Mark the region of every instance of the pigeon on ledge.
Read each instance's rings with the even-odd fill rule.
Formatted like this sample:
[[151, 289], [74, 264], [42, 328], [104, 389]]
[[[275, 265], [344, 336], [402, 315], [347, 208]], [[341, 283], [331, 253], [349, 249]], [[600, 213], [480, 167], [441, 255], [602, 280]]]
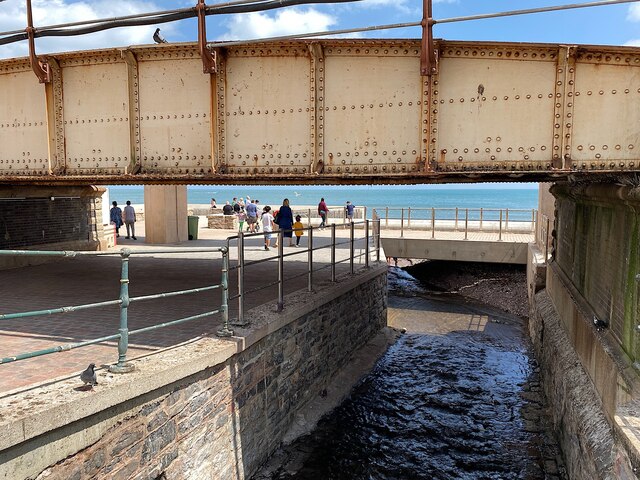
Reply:
[[153, 35], [153, 40], [157, 43], [159, 44], [164, 43], [168, 43], [164, 37], [160, 34], [160, 28], [157, 28], [154, 34]]
[[84, 383], [85, 385], [89, 384], [91, 389], [94, 385], [98, 385], [97, 379], [95, 371], [95, 365], [96, 364], [92, 363], [81, 373], [80, 378]]

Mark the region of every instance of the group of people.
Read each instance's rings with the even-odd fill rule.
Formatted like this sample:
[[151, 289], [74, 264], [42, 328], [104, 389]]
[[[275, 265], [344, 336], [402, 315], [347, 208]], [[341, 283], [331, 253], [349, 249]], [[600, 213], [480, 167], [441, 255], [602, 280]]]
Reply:
[[110, 211], [110, 223], [115, 226], [116, 233], [116, 237], [120, 237], [119, 232], [119, 228], [124, 224], [126, 227], [127, 234], [126, 239], [132, 238], [133, 240], [137, 240], [135, 233], [135, 229], [136, 215], [135, 210], [130, 201], [126, 201], [126, 205], [123, 211], [118, 205], [116, 201], [113, 201], [111, 210]]

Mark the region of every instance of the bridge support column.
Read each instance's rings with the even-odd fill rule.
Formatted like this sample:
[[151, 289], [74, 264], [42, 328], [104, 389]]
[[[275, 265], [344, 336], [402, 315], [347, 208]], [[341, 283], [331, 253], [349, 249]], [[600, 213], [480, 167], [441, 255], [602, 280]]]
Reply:
[[187, 222], [187, 187], [182, 185], [174, 186], [151, 186], [144, 186], [145, 222], [145, 237], [146, 243], [161, 244], [177, 243], [188, 239]]

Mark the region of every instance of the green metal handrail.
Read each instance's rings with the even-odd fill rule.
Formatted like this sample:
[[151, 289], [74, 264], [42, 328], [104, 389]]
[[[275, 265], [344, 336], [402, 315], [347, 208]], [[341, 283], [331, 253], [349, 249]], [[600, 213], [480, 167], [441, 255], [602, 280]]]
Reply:
[[[120, 293], [119, 299], [115, 300], [50, 309], [38, 310], [0, 315], [0, 320], [18, 319], [78, 311], [114, 305], [119, 305], [120, 309], [119, 332], [115, 334], [81, 342], [69, 343], [49, 348], [6, 357], [0, 359], [0, 365], [26, 359], [69, 350], [112, 340], [118, 339], [118, 360], [116, 364], [111, 366], [108, 370], [118, 373], [125, 373], [133, 370], [133, 366], [127, 362], [128, 336], [159, 329], [214, 315], [221, 314], [223, 325], [216, 333], [220, 336], [226, 337], [234, 334], [229, 328], [228, 303], [228, 248], [224, 246], [212, 249], [150, 250], [135, 251], [135, 255], [170, 253], [214, 252], [222, 254], [222, 262], [221, 283], [203, 287], [154, 294], [136, 297], [129, 297], [129, 258], [133, 252], [128, 249], [123, 249], [118, 252], [51, 251], [29, 250], [0, 250], [0, 256], [52, 256], [73, 258], [83, 256], [109, 256], [120, 255], [121, 260]], [[221, 288], [222, 296], [221, 305], [219, 309], [130, 331], [128, 327], [128, 307], [133, 302], [145, 301], [209, 291]]]

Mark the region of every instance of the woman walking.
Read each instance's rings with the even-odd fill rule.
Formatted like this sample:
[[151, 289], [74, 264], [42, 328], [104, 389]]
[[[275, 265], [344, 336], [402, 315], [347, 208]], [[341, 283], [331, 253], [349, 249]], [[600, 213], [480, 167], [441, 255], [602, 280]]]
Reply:
[[283, 230], [283, 238], [289, 238], [289, 246], [293, 246], [292, 232], [293, 222], [293, 216], [292, 211], [290, 207], [289, 200], [285, 198], [282, 205], [279, 210], [276, 216], [277, 220], [276, 222], [281, 230]]

